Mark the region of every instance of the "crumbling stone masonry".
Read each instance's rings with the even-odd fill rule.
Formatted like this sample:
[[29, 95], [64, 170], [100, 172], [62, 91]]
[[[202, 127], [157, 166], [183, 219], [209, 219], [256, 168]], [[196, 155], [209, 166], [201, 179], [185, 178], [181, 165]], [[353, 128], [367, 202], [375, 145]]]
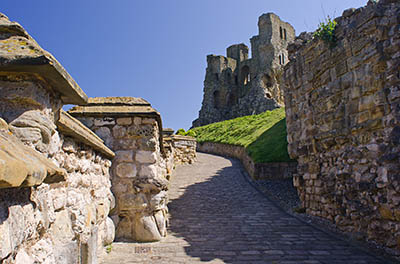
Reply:
[[284, 102], [280, 86], [280, 81], [282, 73], [282, 66], [288, 62], [287, 46], [289, 42], [293, 41], [295, 37], [295, 32], [293, 27], [288, 23], [281, 21], [279, 17], [272, 13], [267, 13], [259, 17], [258, 25], [260, 34], [251, 38], [252, 59], [248, 58], [248, 47], [244, 44], [231, 45], [227, 50], [227, 57], [211, 55], [207, 55], [207, 64], [206, 75], [204, 83], [204, 95], [201, 109], [199, 113], [199, 118], [192, 122], [195, 127], [247, 115], [257, 114], [283, 106]]
[[76, 120], [61, 110], [62, 105], [71, 103], [80, 104], [86, 103], [87, 99], [85, 94], [57, 61], [48, 53], [41, 49], [19, 24], [9, 21], [7, 17], [0, 13], [0, 189], [0, 263], [95, 263], [100, 248], [114, 240], [114, 225], [108, 214], [114, 203], [114, 198], [110, 190], [109, 170], [114, 153], [103, 144], [102, 140]]
[[294, 182], [307, 213], [332, 220], [343, 230], [353, 232], [363, 237], [400, 251], [400, 120], [400, 1], [381, 0], [377, 3], [371, 0], [366, 7], [346, 10], [341, 17], [337, 18], [337, 46], [330, 50], [329, 45], [306, 34], [301, 34], [289, 48], [289, 64], [285, 67], [284, 86], [289, 149], [290, 156], [298, 161], [298, 175], [294, 177]]
[[68, 112], [77, 118], [104, 140], [106, 145], [117, 153], [113, 160], [111, 169], [112, 179], [112, 190], [116, 197], [116, 208], [111, 212], [112, 218], [117, 227], [116, 238], [120, 240], [140, 241], [145, 242], [159, 240], [166, 235], [167, 218], [167, 196], [168, 184], [167, 175], [172, 169], [167, 170], [167, 166], [163, 147], [161, 118], [158, 112], [152, 108], [148, 102], [140, 98], [124, 97], [110, 97], [106, 98], [89, 98], [88, 104], [84, 106], [76, 106]]

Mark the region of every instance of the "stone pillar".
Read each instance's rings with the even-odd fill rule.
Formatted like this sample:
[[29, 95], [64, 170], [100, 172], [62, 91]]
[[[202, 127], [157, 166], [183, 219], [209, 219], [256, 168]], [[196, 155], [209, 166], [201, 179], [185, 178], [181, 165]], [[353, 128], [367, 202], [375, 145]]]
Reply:
[[85, 106], [76, 106], [68, 112], [79, 119], [105, 141], [106, 145], [116, 153], [112, 167], [112, 190], [116, 198], [116, 207], [112, 212], [112, 218], [117, 227], [116, 238], [122, 240], [147, 242], [159, 240], [166, 235], [167, 217], [167, 192], [168, 188], [167, 171], [164, 164], [162, 138], [162, 125], [159, 113], [151, 107], [149, 103], [140, 98], [124, 97], [111, 97], [107, 98], [89, 98], [89, 104]]

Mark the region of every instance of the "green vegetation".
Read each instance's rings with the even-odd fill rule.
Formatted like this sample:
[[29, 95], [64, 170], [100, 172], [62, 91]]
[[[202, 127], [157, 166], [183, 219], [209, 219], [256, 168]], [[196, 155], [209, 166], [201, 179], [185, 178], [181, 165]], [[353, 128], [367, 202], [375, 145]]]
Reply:
[[287, 152], [287, 137], [285, 117], [285, 110], [282, 108], [271, 111], [267, 111], [261, 114], [242, 117], [211, 124], [204, 126], [195, 128], [188, 131], [194, 131], [196, 134], [196, 138], [199, 143], [206, 142], [213, 142], [244, 146], [247, 150], [250, 156], [256, 163], [275, 162], [282, 162], [291, 161]]
[[190, 130], [186, 132], [183, 128], [181, 128], [177, 130], [176, 135], [188, 136], [195, 137], [196, 137], [196, 133], [192, 130]]
[[322, 22], [320, 23], [318, 28], [314, 33], [314, 37], [322, 40], [326, 42], [330, 47], [330, 48], [334, 48], [337, 44], [337, 39], [335, 33], [337, 22], [333, 20], [328, 16], [326, 20], [326, 22]]
[[107, 254], [111, 253], [112, 249], [112, 244], [110, 244], [106, 246], [106, 253], [109, 253]]

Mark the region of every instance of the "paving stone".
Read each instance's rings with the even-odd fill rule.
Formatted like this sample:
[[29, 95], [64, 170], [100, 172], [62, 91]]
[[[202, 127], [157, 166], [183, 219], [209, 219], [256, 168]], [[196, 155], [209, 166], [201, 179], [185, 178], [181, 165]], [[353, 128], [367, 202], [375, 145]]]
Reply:
[[[241, 166], [238, 161], [217, 156], [198, 153], [198, 161], [191, 165], [178, 166], [171, 178], [169, 209], [171, 217], [168, 236], [160, 242], [143, 244], [137, 243], [114, 243], [112, 251], [101, 260], [101, 264], [132, 263], [237, 263], [312, 264], [343, 263], [349, 264], [362, 263], [390, 263], [335, 237], [329, 235], [286, 214], [253, 188], [245, 179], [241, 173]], [[147, 247], [152, 250], [147, 254], [136, 254], [138, 247]]]

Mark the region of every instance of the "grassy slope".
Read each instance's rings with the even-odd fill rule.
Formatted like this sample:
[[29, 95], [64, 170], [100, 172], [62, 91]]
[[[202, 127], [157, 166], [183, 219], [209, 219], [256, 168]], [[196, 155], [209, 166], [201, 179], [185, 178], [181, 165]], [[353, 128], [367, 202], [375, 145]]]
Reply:
[[196, 139], [199, 143], [204, 142], [216, 142], [242, 146], [246, 147], [249, 154], [255, 162], [259, 163], [270, 162], [277, 162], [290, 161], [287, 151], [287, 147], [285, 115], [285, 109], [282, 108], [271, 111], [267, 111], [261, 114], [241, 117], [191, 129], [197, 133]]

